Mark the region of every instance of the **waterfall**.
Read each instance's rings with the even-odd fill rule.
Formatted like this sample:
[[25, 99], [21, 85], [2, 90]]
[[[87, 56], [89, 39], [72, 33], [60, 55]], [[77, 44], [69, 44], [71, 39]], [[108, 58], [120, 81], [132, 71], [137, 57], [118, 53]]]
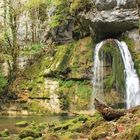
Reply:
[[[132, 59], [131, 55], [125, 42], [121, 42], [117, 40], [115, 40], [116, 43], [120, 51], [123, 60], [125, 71], [124, 69], [125, 74], [125, 78], [126, 94], [126, 108], [130, 108], [136, 106], [136, 105], [140, 105], [140, 83], [139, 78], [134, 67], [134, 63]], [[93, 85], [94, 89], [91, 102], [92, 102], [91, 108], [92, 107], [93, 109], [93, 103], [95, 98], [99, 99], [99, 100], [103, 101], [103, 62], [102, 55], [100, 60], [99, 56], [99, 52], [102, 46], [104, 45], [105, 41], [101, 41], [103, 42], [98, 43], [95, 48], [94, 57], [94, 65], [93, 70], [94, 74], [93, 81]]]
[[95, 108], [94, 107], [94, 98], [97, 97], [95, 98], [102, 100], [103, 102], [103, 60], [100, 60], [99, 55], [99, 51], [102, 46], [103, 46], [104, 42], [104, 41], [101, 42], [96, 45], [94, 56], [94, 66], [93, 70], [94, 74], [93, 82], [94, 92], [92, 96], [93, 96], [91, 99], [91, 104], [92, 102], [91, 109]]
[[122, 58], [124, 63], [125, 70], [126, 80], [125, 78], [126, 92], [126, 107], [129, 108], [133, 107], [137, 105], [140, 105], [140, 85], [139, 78], [134, 67], [134, 63], [132, 59], [131, 55], [125, 42], [119, 42], [117, 39], [116, 42], [118, 46], [121, 53]]

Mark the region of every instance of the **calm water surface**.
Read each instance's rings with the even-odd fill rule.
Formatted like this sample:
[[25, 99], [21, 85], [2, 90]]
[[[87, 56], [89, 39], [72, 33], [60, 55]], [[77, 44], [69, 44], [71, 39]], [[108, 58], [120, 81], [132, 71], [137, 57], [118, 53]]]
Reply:
[[14, 117], [0, 116], [0, 131], [5, 130], [3, 129], [8, 129], [10, 133], [17, 133], [18, 131], [18, 127], [15, 126], [16, 123], [22, 121], [26, 121], [30, 123], [32, 121], [34, 121], [38, 123], [45, 123], [49, 122], [49, 123], [57, 121], [62, 121], [70, 119], [71, 117], [64, 116], [66, 117], [58, 116], [36, 116], [20, 117]]

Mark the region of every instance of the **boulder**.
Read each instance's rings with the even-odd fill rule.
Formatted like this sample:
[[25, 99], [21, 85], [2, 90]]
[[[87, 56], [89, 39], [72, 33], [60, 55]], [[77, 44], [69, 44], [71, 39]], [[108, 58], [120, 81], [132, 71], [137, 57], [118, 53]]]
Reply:
[[20, 121], [22, 122], [17, 122], [16, 125], [18, 127], [25, 127], [29, 125], [29, 123], [25, 121]]
[[31, 129], [25, 129], [21, 131], [19, 135], [19, 138], [23, 139], [24, 138], [31, 137], [36, 138], [41, 137], [42, 134], [39, 132], [35, 130]]

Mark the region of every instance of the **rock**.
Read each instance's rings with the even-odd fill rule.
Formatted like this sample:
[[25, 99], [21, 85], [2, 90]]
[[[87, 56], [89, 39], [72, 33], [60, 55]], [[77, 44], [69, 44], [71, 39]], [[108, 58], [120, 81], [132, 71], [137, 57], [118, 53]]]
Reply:
[[43, 139], [44, 140], [60, 140], [59, 136], [58, 136], [54, 134], [48, 134], [44, 136]]
[[21, 140], [34, 140], [34, 138], [32, 137], [28, 137], [23, 139]]
[[129, 9], [130, 8], [136, 8], [136, 4], [140, 3], [135, 1], [137, 0], [96, 0], [95, 3], [96, 8], [101, 11], [104, 10], [110, 10], [116, 7], [119, 8]]
[[1, 133], [0, 131], [0, 137], [8, 137], [9, 136], [9, 132], [8, 129], [4, 129]]
[[93, 31], [96, 35], [98, 40], [99, 39], [102, 39], [112, 37], [117, 35], [123, 32], [136, 28], [138, 28], [139, 19], [138, 12], [136, 10], [130, 9], [129, 10], [123, 9], [117, 9], [119, 10], [109, 11], [103, 11], [94, 13], [92, 12], [87, 13], [89, 14], [83, 15], [85, 18], [85, 19], [89, 21], [91, 29], [91, 34]]
[[108, 10], [112, 9], [117, 5], [117, 1], [115, 0], [96, 0], [95, 4], [97, 9], [101, 11], [102, 10]]
[[107, 137], [108, 136], [109, 136], [117, 130], [115, 125], [113, 123], [103, 122], [101, 123], [96, 127], [92, 129], [90, 137], [90, 140], [91, 140], [106, 139]]
[[19, 127], [25, 127], [29, 125], [29, 123], [25, 121], [23, 121], [16, 123], [16, 126]]
[[125, 9], [134, 8], [136, 7], [136, 0], [117, 0], [117, 7], [122, 8], [127, 8]]
[[140, 5], [140, 1], [138, 0], [136, 0], [136, 2], [139, 6]]
[[69, 43], [73, 41], [72, 31], [73, 29], [74, 23], [73, 19], [69, 19], [67, 22], [62, 25], [51, 29], [51, 33], [54, 41], [58, 44], [62, 44]]
[[19, 138], [23, 139], [24, 138], [31, 137], [36, 138], [41, 137], [42, 134], [40, 132], [30, 129], [25, 129], [21, 131], [19, 135]]

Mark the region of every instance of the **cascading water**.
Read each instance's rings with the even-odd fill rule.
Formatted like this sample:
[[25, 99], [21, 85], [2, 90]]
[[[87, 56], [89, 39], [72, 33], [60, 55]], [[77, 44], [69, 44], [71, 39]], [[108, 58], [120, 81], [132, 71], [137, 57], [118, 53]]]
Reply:
[[[125, 71], [125, 77], [126, 95], [126, 108], [130, 108], [136, 106], [136, 105], [140, 105], [140, 82], [138, 76], [134, 67], [134, 63], [132, 59], [131, 55], [125, 42], [120, 42], [117, 40], [115, 40], [116, 43], [119, 49], [123, 60]], [[102, 41], [96, 45], [94, 57], [94, 65], [93, 72], [94, 70], [93, 84], [94, 90], [92, 100], [91, 102], [93, 103], [95, 98], [96, 98], [103, 101], [103, 60], [99, 58], [99, 52], [102, 46], [104, 45], [105, 41]], [[93, 104], [91, 106], [93, 109]]]
[[94, 98], [96, 97], [98, 99], [103, 100], [103, 96], [102, 98], [103, 94], [103, 62], [104, 61], [100, 60], [99, 55], [99, 51], [102, 46], [103, 46], [104, 42], [103, 41], [99, 43], [96, 45], [94, 56], [94, 66], [93, 70], [94, 74], [93, 82], [94, 92], [92, 96], [93, 96], [91, 99], [91, 104], [92, 102], [91, 109], [95, 108], [94, 107]]
[[125, 42], [119, 42], [117, 39], [116, 42], [118, 46], [121, 53], [124, 64], [125, 70], [126, 80], [125, 78], [126, 90], [126, 107], [129, 108], [133, 107], [137, 105], [140, 105], [140, 82], [138, 76], [134, 67], [134, 63], [132, 59], [131, 55]]

